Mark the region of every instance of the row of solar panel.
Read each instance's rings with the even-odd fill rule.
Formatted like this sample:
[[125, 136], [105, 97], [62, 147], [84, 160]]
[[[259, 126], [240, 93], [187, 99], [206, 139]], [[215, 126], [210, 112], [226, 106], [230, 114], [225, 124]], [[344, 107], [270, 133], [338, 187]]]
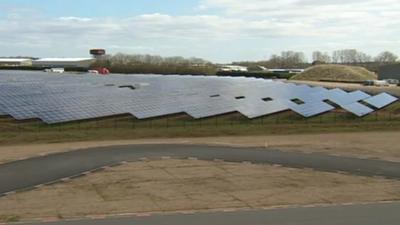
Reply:
[[[194, 106], [183, 109], [175, 106], [171, 107], [166, 105], [162, 105], [155, 107], [143, 107], [139, 110], [136, 108], [129, 109], [129, 107], [123, 108], [114, 106], [100, 105], [94, 105], [87, 107], [70, 106], [63, 108], [57, 108], [42, 110], [27, 108], [27, 107], [16, 110], [11, 109], [7, 113], [17, 119], [39, 118], [48, 123], [55, 123], [94, 118], [129, 113], [141, 119], [154, 117], [178, 113], [185, 112], [195, 118], [202, 118], [236, 111], [241, 113], [250, 118], [254, 118], [283, 111], [290, 109], [306, 117], [314, 116], [334, 109], [334, 107], [323, 102], [306, 103], [299, 105], [289, 102], [271, 101], [267, 103], [262, 101], [258, 102], [247, 102], [235, 108], [233, 104], [227, 104], [226, 101], [212, 101], [205, 105]], [[374, 110], [359, 103], [353, 103], [348, 105], [343, 106], [343, 108], [359, 116], [366, 115]]]
[[[360, 101], [378, 109], [394, 102], [398, 99], [385, 93], [372, 97], [364, 92], [358, 91], [348, 93], [340, 89], [327, 90], [321, 87], [310, 87], [306, 85], [296, 85], [275, 81], [251, 78], [229, 78], [211, 77], [143, 75], [135, 76], [118, 75], [106, 77], [65, 75], [57, 77], [40, 73], [30, 74], [8, 75], [0, 73], [0, 115], [10, 115], [17, 119], [24, 119], [39, 118], [48, 123], [56, 123], [109, 116], [129, 113], [140, 119], [148, 118], [184, 112], [195, 118], [202, 118], [237, 111], [250, 118], [254, 118], [287, 110], [292, 110], [305, 117], [310, 117], [333, 110], [333, 106], [324, 102], [327, 100], [358, 116], [364, 116], [375, 110], [360, 103]], [[291, 100], [298, 99], [300, 103]]]

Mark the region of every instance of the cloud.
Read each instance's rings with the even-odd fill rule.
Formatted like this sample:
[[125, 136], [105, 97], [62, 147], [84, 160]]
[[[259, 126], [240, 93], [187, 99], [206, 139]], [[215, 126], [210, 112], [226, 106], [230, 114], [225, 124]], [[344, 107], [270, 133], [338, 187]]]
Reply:
[[373, 54], [386, 49], [395, 49], [398, 45], [400, 21], [400, 2], [396, 0], [285, 0], [278, 1], [266, 0], [201, 0], [199, 14], [193, 15], [144, 14], [123, 18], [102, 18], [68, 17], [51, 18], [43, 17], [33, 11], [28, 16], [24, 16], [17, 10], [10, 11], [8, 16], [0, 18], [0, 47], [2, 54], [14, 55], [19, 54], [39, 56], [74, 56], [87, 54], [87, 50], [92, 47], [105, 47], [113, 52], [144, 53], [168, 55], [198, 56], [218, 61], [261, 59], [279, 51], [291, 49], [308, 53], [314, 50], [323, 50], [330, 51], [336, 48], [356, 48]]
[[[323, 36], [339, 34], [344, 35], [340, 32], [346, 31], [347, 38], [351, 38], [354, 34], [375, 32], [381, 32], [387, 30], [394, 30], [398, 31], [394, 26], [400, 24], [400, 1], [396, 0], [298, 0], [283, 0], [279, 1], [265, 0], [249, 0], [245, 1], [237, 0], [203, 0], [201, 4], [203, 9], [220, 9], [224, 15], [230, 17], [240, 17], [250, 21], [267, 21], [278, 24], [282, 24], [292, 29], [297, 27], [301, 31], [303, 26], [307, 28], [316, 35]], [[303, 32], [298, 35], [303, 35], [307, 32]]]
[[89, 22], [93, 20], [91, 18], [87, 18], [73, 17], [60, 17], [59, 20], [61, 21], [65, 21], [80, 22]]

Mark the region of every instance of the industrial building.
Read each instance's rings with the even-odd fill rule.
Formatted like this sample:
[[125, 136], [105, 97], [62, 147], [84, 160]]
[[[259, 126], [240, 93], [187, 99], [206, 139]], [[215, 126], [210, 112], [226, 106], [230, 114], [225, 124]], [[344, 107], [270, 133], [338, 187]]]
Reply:
[[220, 67], [220, 71], [227, 72], [248, 72], [248, 68], [244, 66], [234, 65], [224, 65]]
[[106, 55], [106, 50], [104, 49], [92, 49], [91, 48], [90, 53], [93, 57], [93, 58], [97, 59], [101, 59], [102, 57]]
[[276, 73], [281, 73], [296, 74], [301, 73], [305, 71], [304, 69], [268, 69], [269, 72]]
[[28, 66], [32, 66], [32, 60], [28, 58], [0, 58], [0, 66], [8, 66], [15, 67]]
[[393, 79], [395, 79], [400, 80], [400, 64], [394, 64], [392, 65], [381, 66], [379, 69], [378, 74], [380, 80]]
[[43, 58], [36, 60], [32, 61], [32, 65], [36, 67], [51, 68], [89, 68], [92, 63], [96, 60], [92, 58]]

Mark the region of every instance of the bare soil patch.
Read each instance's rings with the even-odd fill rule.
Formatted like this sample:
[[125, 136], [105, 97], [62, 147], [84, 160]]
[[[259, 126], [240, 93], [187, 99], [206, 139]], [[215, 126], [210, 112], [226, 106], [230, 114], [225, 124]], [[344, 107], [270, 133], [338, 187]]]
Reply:
[[0, 199], [0, 222], [10, 218], [21, 220], [28, 220], [36, 218], [69, 218], [96, 215], [130, 213], [163, 212], [208, 210], [234, 208], [252, 208], [300, 205], [370, 202], [396, 200], [400, 200], [400, 181], [352, 176], [348, 175], [269, 166], [238, 163], [212, 162], [192, 160], [178, 160], [171, 159], [166, 160], [130, 163], [68, 182], [51, 186], [46, 186], [33, 191], [11, 195]]

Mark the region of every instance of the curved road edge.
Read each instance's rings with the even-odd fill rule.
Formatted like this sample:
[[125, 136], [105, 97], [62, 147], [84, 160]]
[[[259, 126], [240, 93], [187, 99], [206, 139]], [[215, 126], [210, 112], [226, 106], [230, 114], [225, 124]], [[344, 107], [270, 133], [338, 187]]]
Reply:
[[286, 167], [299, 168], [309, 168], [320, 171], [331, 172], [344, 172], [355, 175], [366, 176], [380, 176], [392, 179], [400, 179], [400, 163], [386, 161], [335, 156], [319, 153], [310, 153], [288, 152], [276, 150], [270, 150], [266, 151], [265, 148], [247, 148], [216, 146], [180, 145], [127, 145], [121, 146], [101, 147], [54, 154], [50, 155], [12, 162], [0, 165], [0, 195], [12, 192], [27, 190], [39, 185], [54, 183], [64, 178], [72, 177], [76, 177], [88, 171], [97, 170], [105, 166], [115, 165], [124, 161], [137, 161], [144, 158], [155, 159], [159, 159], [163, 157], [168, 157], [180, 159], [189, 158], [196, 158], [202, 160], [213, 160], [217, 159], [232, 162], [249, 162], [257, 164], [278, 164]]

